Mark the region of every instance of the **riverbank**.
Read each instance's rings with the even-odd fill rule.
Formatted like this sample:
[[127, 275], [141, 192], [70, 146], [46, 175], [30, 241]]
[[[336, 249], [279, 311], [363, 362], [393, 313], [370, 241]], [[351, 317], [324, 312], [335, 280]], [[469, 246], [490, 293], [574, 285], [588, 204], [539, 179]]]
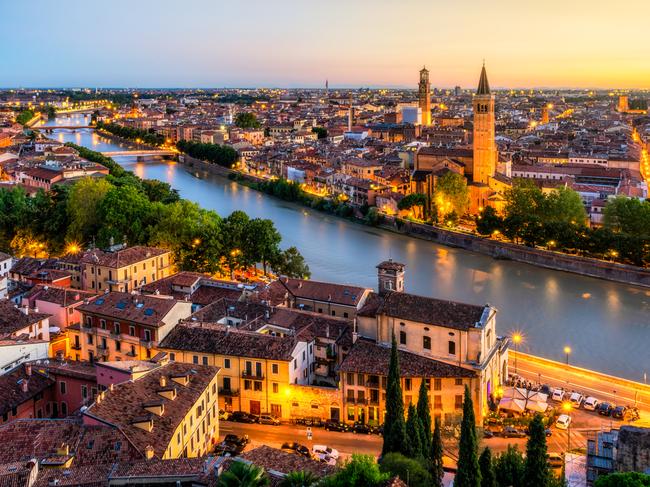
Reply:
[[[381, 229], [429, 241], [486, 255], [496, 259], [510, 260], [554, 270], [567, 272], [632, 285], [650, 288], [650, 270], [629, 265], [561, 253], [542, 249], [532, 248], [448, 229], [385, 216], [384, 222], [376, 226]], [[254, 184], [246, 184], [260, 182], [265, 180], [251, 175], [196, 159], [186, 155], [179, 155], [179, 162], [187, 166], [219, 176], [232, 178], [233, 174], [237, 175], [236, 181], [255, 189]], [[347, 218], [357, 223], [365, 224], [363, 220], [356, 218]]]

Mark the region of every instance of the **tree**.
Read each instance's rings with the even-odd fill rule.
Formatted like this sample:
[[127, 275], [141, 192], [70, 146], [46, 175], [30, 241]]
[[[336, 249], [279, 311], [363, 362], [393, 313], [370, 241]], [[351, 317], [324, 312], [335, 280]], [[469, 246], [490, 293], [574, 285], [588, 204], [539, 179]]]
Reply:
[[71, 189], [68, 197], [67, 206], [69, 224], [67, 232], [67, 238], [81, 242], [87, 242], [97, 234], [102, 223], [99, 216], [98, 209], [100, 204], [112, 187], [109, 182], [104, 179], [97, 179], [86, 177], [77, 182]]
[[494, 462], [496, 479], [499, 486], [522, 487], [527, 487], [523, 480], [525, 471], [524, 460], [521, 454], [515, 446], [509, 445], [507, 451], [502, 453], [496, 457]]
[[269, 479], [262, 468], [253, 464], [245, 463], [241, 461], [233, 461], [229, 469], [220, 475], [217, 482], [217, 487], [261, 487], [269, 485]]
[[516, 216], [525, 218], [534, 215], [539, 216], [545, 214], [545, 198], [540, 188], [532, 180], [526, 179], [515, 179], [511, 188], [504, 193], [505, 203], [505, 214], [506, 218]]
[[478, 460], [478, 443], [476, 431], [474, 410], [469, 387], [466, 384], [464, 393], [463, 410], [459, 447], [457, 471], [454, 483], [455, 487], [480, 487], [481, 483], [481, 475]]
[[54, 119], [56, 116], [57, 110], [55, 106], [51, 105], [47, 105], [45, 109], [45, 112], [49, 120], [50, 119]]
[[320, 486], [323, 487], [378, 487], [386, 482], [389, 478], [389, 474], [380, 471], [379, 466], [373, 456], [367, 455], [353, 454], [351, 459], [344, 464], [336, 473], [322, 480]]
[[397, 476], [410, 487], [430, 487], [432, 483], [431, 475], [420, 462], [412, 458], [409, 458], [399, 453], [390, 453], [381, 458], [380, 469], [383, 472], [389, 473], [392, 477]]
[[312, 132], [317, 134], [318, 138], [319, 139], [323, 139], [327, 138], [328, 134], [327, 128], [318, 126], [316, 127], [312, 127]]
[[646, 200], [642, 202], [635, 198], [627, 198], [623, 196], [619, 196], [606, 204], [605, 211], [604, 222], [606, 227], [613, 231], [626, 233], [639, 236], [650, 236], [650, 201]]
[[275, 253], [282, 238], [271, 220], [257, 218], [247, 222], [241, 245], [243, 253], [248, 256], [250, 260], [253, 264], [261, 262], [263, 266], [264, 274], [266, 274], [268, 262], [273, 259]]
[[312, 275], [304, 258], [295, 246], [292, 246], [283, 251], [279, 251], [274, 254], [270, 263], [273, 270], [278, 274], [293, 278], [308, 278]]
[[382, 450], [382, 455], [393, 452], [407, 454], [403, 402], [397, 345], [395, 335], [393, 330], [392, 339], [392, 343], [387, 384], [383, 445]]
[[406, 438], [409, 440], [405, 442], [406, 451], [406, 455], [411, 458], [424, 458], [423, 439], [424, 432], [415, 407], [413, 403], [410, 403], [408, 410], [408, 415], [406, 423]]
[[418, 395], [417, 410], [417, 415], [422, 427], [422, 451], [424, 457], [428, 457], [431, 449], [431, 439], [432, 427], [428, 391], [425, 378], [422, 378]]
[[316, 485], [319, 481], [319, 477], [311, 472], [307, 471], [295, 471], [287, 474], [287, 476], [280, 482], [279, 487], [311, 487]]
[[23, 110], [16, 118], [16, 122], [24, 126], [25, 125], [32, 119], [35, 115], [33, 111], [28, 109], [29, 110]]
[[258, 128], [262, 126], [257, 119], [256, 115], [251, 112], [242, 112], [238, 113], [235, 119], [235, 126], [242, 128]]
[[565, 187], [560, 187], [549, 194], [546, 198], [546, 214], [544, 220], [545, 223], [552, 222], [568, 222], [574, 224], [583, 224], [586, 220], [587, 216], [584, 205], [580, 196], [575, 190]]
[[449, 171], [436, 180], [434, 192], [434, 200], [440, 216], [444, 218], [447, 215], [453, 212], [461, 216], [466, 213], [469, 203], [469, 191], [467, 185], [467, 180], [459, 174], [451, 171]]
[[544, 487], [548, 486], [551, 475], [548, 464], [545, 428], [540, 414], [536, 414], [529, 425], [530, 435], [527, 444], [525, 467], [525, 483], [528, 485], [535, 485], [540, 487]]
[[597, 479], [594, 485], [596, 487], [646, 487], [650, 486], [650, 475], [638, 472], [617, 472], [602, 476]]
[[496, 229], [501, 231], [503, 227], [503, 219], [499, 216], [494, 208], [488, 205], [487, 207], [475, 217], [476, 228], [479, 234], [484, 235], [492, 235]]
[[435, 417], [435, 423], [431, 443], [429, 458], [430, 470], [432, 477], [434, 487], [441, 487], [444, 474], [443, 463], [443, 450], [440, 419]]
[[479, 465], [481, 473], [481, 487], [497, 487], [496, 479], [492, 457], [490, 449], [486, 447], [481, 454], [479, 458]]

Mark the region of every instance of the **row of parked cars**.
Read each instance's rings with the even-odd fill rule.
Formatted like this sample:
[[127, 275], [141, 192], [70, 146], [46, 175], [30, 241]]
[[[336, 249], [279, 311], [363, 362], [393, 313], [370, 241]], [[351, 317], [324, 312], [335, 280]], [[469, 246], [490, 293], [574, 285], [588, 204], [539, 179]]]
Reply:
[[236, 411], [231, 413], [220, 409], [219, 414], [219, 419], [221, 420], [252, 424], [253, 423], [273, 425], [278, 426], [281, 424], [280, 419], [270, 414], [264, 414], [256, 415], [240, 411]]
[[329, 465], [336, 465], [339, 455], [339, 451], [325, 445], [313, 445], [311, 452], [306, 446], [296, 442], [289, 442], [282, 444], [281, 449], [288, 453], [292, 453], [323, 462]]
[[571, 403], [572, 407], [577, 409], [582, 408], [589, 411], [594, 411], [601, 415], [627, 421], [635, 421], [639, 419], [639, 413], [638, 408], [619, 405], [619, 406], [606, 402], [602, 402], [592, 396], [585, 396], [578, 392], [569, 392], [559, 388], [549, 389], [551, 399], [559, 402], [568, 401]]

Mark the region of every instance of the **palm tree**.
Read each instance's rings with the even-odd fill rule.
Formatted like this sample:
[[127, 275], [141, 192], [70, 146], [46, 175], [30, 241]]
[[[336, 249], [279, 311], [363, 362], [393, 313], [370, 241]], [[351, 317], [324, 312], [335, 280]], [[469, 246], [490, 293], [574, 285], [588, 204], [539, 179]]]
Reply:
[[310, 487], [315, 486], [319, 479], [316, 475], [308, 471], [295, 471], [289, 473], [283, 480], [279, 485], [279, 487]]
[[269, 480], [263, 469], [255, 465], [236, 460], [231, 464], [230, 468], [219, 477], [217, 487], [263, 487], [269, 485]]

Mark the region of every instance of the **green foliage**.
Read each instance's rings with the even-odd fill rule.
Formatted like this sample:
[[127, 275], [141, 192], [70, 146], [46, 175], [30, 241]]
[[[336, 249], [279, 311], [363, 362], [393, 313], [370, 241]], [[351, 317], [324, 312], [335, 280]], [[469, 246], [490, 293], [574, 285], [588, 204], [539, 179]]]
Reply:
[[646, 487], [650, 486], [650, 475], [645, 474], [638, 472], [617, 472], [602, 476], [597, 479], [594, 485], [596, 487]]
[[541, 487], [548, 487], [551, 476], [551, 472], [548, 464], [545, 428], [541, 414], [536, 414], [529, 425], [530, 435], [527, 444], [525, 466], [525, 474], [524, 478], [527, 485], [535, 485]]
[[383, 216], [376, 207], [372, 207], [368, 209], [368, 210], [364, 218], [365, 223], [372, 226], [376, 226], [380, 224], [383, 220]]
[[57, 110], [55, 106], [51, 105], [47, 105], [45, 108], [45, 112], [49, 119], [52, 119], [56, 117]]
[[98, 232], [102, 223], [100, 217], [98, 210], [99, 204], [111, 189], [111, 185], [106, 179], [96, 179], [88, 177], [80, 180], [70, 189], [67, 201], [67, 211], [69, 219], [69, 223], [66, 235], [68, 239], [80, 242], [89, 242]]
[[500, 486], [523, 487], [527, 487], [524, 481], [524, 477], [525, 467], [524, 460], [521, 454], [515, 446], [509, 445], [507, 451], [502, 453], [495, 457], [494, 466], [497, 483]]
[[430, 487], [432, 483], [431, 475], [419, 461], [405, 456], [399, 453], [390, 453], [382, 457], [379, 469], [383, 472], [389, 473], [391, 477], [397, 476], [410, 487]]
[[481, 454], [479, 458], [479, 465], [481, 473], [481, 487], [497, 487], [496, 479], [492, 457], [490, 449], [486, 447]]
[[16, 118], [16, 122], [24, 126], [24, 125], [32, 119], [35, 115], [33, 111], [31, 110], [23, 110]]
[[166, 204], [174, 203], [180, 200], [180, 197], [177, 190], [172, 188], [170, 184], [168, 183], [157, 180], [147, 180], [141, 180], [142, 188], [151, 202], [160, 202]]
[[428, 458], [431, 447], [431, 443], [432, 425], [430, 411], [430, 406], [428, 392], [424, 378], [421, 380], [417, 405], [417, 414], [422, 427], [422, 450], [423, 456]]
[[312, 132], [317, 133], [318, 137], [318, 139], [323, 139], [327, 138], [328, 134], [328, 132], [326, 128], [317, 126], [312, 128]]
[[308, 278], [312, 275], [304, 258], [295, 246], [292, 246], [283, 251], [277, 252], [272, 259], [271, 266], [278, 275], [285, 275], [294, 278]]
[[436, 417], [435, 421], [433, 434], [431, 440], [431, 444], [429, 456], [429, 468], [432, 478], [432, 485], [435, 487], [441, 487], [444, 473], [443, 464], [443, 450], [440, 419]]
[[156, 133], [152, 130], [136, 129], [138, 128], [129, 127], [114, 123], [97, 122], [96, 127], [97, 129], [106, 131], [114, 135], [125, 139], [134, 140], [138, 139], [142, 142], [149, 145], [160, 146], [166, 141], [163, 135]]
[[459, 215], [465, 214], [469, 205], [469, 191], [467, 185], [467, 180], [459, 174], [451, 171], [448, 171], [435, 182], [434, 199], [439, 213], [443, 215], [447, 215], [453, 212]]
[[496, 230], [500, 231], [503, 227], [503, 219], [499, 217], [496, 211], [493, 207], [488, 206], [476, 216], [475, 221], [478, 233], [482, 235], [491, 235]]
[[347, 462], [333, 475], [322, 480], [320, 485], [323, 487], [376, 487], [380, 486], [390, 478], [389, 474], [380, 471], [379, 466], [371, 455], [365, 455], [353, 454], [351, 459]]
[[245, 463], [241, 461], [233, 461], [230, 468], [219, 476], [217, 483], [217, 487], [261, 487], [269, 485], [270, 481], [265, 472], [262, 468], [253, 464]]
[[317, 485], [320, 479], [315, 475], [308, 471], [295, 471], [287, 474], [287, 476], [280, 482], [279, 487], [309, 487]]
[[194, 141], [181, 140], [176, 143], [178, 149], [192, 157], [225, 167], [231, 168], [237, 161], [239, 156], [236, 150], [229, 146], [216, 144], [203, 143]]
[[400, 379], [399, 359], [398, 355], [396, 338], [393, 331], [392, 339], [392, 343], [387, 384], [384, 430], [382, 455], [393, 452], [408, 454], [406, 442], [406, 431], [404, 417], [404, 410], [401, 384]]
[[640, 236], [650, 236], [650, 200], [641, 201], [635, 198], [628, 198], [619, 196], [608, 203], [605, 208], [605, 213], [604, 222], [606, 227], [614, 231]]
[[260, 128], [261, 126], [255, 114], [251, 112], [242, 112], [237, 114], [235, 118], [235, 122], [234, 122], [237, 127], [244, 128]]
[[457, 487], [480, 487], [481, 483], [481, 474], [478, 461], [478, 443], [476, 430], [474, 410], [469, 388], [466, 384], [465, 388], [463, 406], [463, 417], [461, 425], [457, 471], [454, 484]]
[[424, 458], [424, 451], [423, 438], [424, 434], [421, 422], [418, 417], [417, 411], [413, 403], [410, 403], [408, 410], [408, 415], [406, 423], [406, 436], [407, 440], [405, 445], [406, 449], [406, 455], [410, 458]]
[[306, 199], [306, 195], [298, 183], [281, 178], [280, 179], [263, 181], [258, 184], [258, 189], [266, 193], [286, 201], [298, 202]]
[[415, 206], [425, 206], [427, 201], [426, 195], [421, 193], [411, 193], [400, 200], [397, 205], [399, 210], [406, 210], [410, 209]]

